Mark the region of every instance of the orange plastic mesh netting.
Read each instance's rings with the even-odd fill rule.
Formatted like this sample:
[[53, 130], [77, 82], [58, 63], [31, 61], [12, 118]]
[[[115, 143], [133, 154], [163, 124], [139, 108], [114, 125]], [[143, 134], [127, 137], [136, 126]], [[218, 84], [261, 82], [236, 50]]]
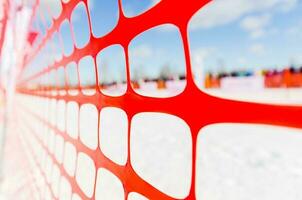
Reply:
[[[20, 108], [20, 126], [23, 131], [22, 138], [24, 145], [28, 147], [29, 155], [35, 155], [32, 163], [38, 170], [42, 180], [38, 184], [40, 199], [59, 199], [61, 194], [70, 199], [72, 194], [76, 195], [82, 199], [94, 199], [97, 179], [94, 171], [93, 182], [83, 186], [77, 179], [73, 172], [66, 168], [63, 159], [55, 152], [60, 150], [63, 155], [67, 144], [83, 157], [88, 157], [93, 161], [94, 169], [104, 168], [116, 176], [123, 185], [125, 200], [130, 192], [137, 192], [149, 199], [177, 199], [170, 195], [166, 194], [153, 186], [138, 175], [133, 168], [130, 159], [130, 149], [131, 121], [136, 114], [144, 112], [153, 112], [166, 113], [181, 118], [190, 128], [192, 144], [192, 156], [190, 186], [189, 193], [182, 199], [195, 199], [195, 178], [196, 148], [197, 136], [201, 128], [207, 125], [222, 122], [268, 124], [302, 128], [301, 107], [270, 105], [244, 102], [223, 99], [211, 96], [199, 90], [193, 79], [188, 38], [188, 24], [193, 15], [206, 4], [208, 0], [189, 0], [185, 1], [163, 0], [143, 14], [129, 18], [124, 16], [122, 8], [122, 0], [118, 1], [119, 16], [117, 25], [111, 32], [101, 37], [95, 37], [92, 33], [90, 13], [87, 0], [74, 0], [61, 3], [61, 12], [53, 19], [52, 23], [37, 43], [27, 54], [24, 65], [23, 73], [32, 66], [35, 59], [43, 54], [47, 56], [48, 46], [56, 54], [58, 50], [56, 46], [50, 47], [55, 35], [60, 31], [61, 24], [67, 21], [70, 25], [70, 19], [74, 9], [81, 3], [84, 5], [88, 19], [89, 41], [80, 48], [76, 44], [74, 30], [70, 27], [73, 43], [73, 51], [68, 55], [62, 55], [44, 63], [40, 63], [40, 68], [24, 78], [20, 78], [17, 84], [17, 89]], [[183, 92], [177, 96], [166, 98], [157, 98], [142, 96], [136, 93], [131, 85], [128, 47], [131, 40], [144, 31], [163, 24], [174, 24], [179, 30], [184, 50], [186, 69], [186, 86]], [[107, 158], [101, 149], [89, 146], [77, 134], [71, 135], [68, 131], [67, 118], [69, 117], [67, 104], [72, 102], [75, 109], [74, 113], [79, 113], [82, 106], [87, 104], [94, 105], [98, 112], [97, 117], [100, 118], [100, 111], [108, 106], [122, 109], [126, 114], [129, 122], [128, 131], [128, 144], [126, 165], [120, 165]], [[93, 59], [94, 66], [93, 73], [89, 74], [94, 83], [99, 83], [98, 70], [95, 63], [97, 55], [102, 49], [115, 44], [122, 45], [125, 56], [127, 89], [125, 94], [115, 97], [106, 95], [101, 92], [101, 86], [94, 84], [87, 85], [81, 84], [81, 72], [77, 64], [86, 56]], [[72, 85], [66, 68], [71, 62], [75, 63], [78, 85]], [[37, 4], [34, 15], [46, 24], [45, 15], [37, 12], [38, 8]], [[60, 192], [55, 183], [60, 181], [66, 187]], [[64, 83], [55, 75], [59, 71], [65, 79]], [[59, 43], [63, 50], [65, 41], [61, 39]], [[56, 145], [50, 144], [52, 139], [56, 137]], [[58, 107], [62, 107], [61, 111], [54, 111]], [[92, 90], [92, 93], [85, 93]], [[75, 127], [77, 132], [79, 127]]]

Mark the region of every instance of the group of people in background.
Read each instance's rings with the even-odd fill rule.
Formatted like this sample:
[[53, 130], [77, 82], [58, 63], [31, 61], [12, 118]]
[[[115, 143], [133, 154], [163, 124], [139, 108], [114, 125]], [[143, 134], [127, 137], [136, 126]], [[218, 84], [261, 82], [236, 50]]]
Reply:
[[247, 71], [249, 70], [233, 71], [228, 73], [224, 72], [217, 73], [215, 74], [210, 72], [206, 74], [204, 84], [205, 88], [220, 88], [221, 86], [221, 81], [225, 78], [241, 78], [255, 76], [259, 76], [263, 77], [264, 81], [264, 87], [267, 88], [287, 88], [302, 87], [302, 66], [298, 68], [294, 67], [287, 67], [281, 70], [276, 69], [257, 71]]

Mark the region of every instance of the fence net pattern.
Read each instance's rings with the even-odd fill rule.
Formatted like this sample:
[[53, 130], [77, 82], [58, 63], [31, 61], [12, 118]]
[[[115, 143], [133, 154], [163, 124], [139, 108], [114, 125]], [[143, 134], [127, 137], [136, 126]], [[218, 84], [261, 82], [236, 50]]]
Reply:
[[[89, 1], [85, 0], [60, 1], [56, 0], [56, 9], [42, 2], [36, 5], [32, 23], [39, 26], [39, 36], [27, 53], [25, 58], [22, 72], [17, 84], [18, 120], [20, 128], [20, 142], [25, 150], [26, 157], [31, 167], [27, 167], [23, 170], [30, 170], [34, 180], [34, 194], [37, 199], [102, 199], [101, 183], [102, 177], [109, 176], [118, 181], [115, 185], [116, 191], [121, 191], [122, 195], [114, 197], [114, 199], [130, 199], [130, 194], [137, 193], [148, 199], [195, 199], [196, 151], [197, 136], [201, 128], [210, 124], [230, 122], [235, 123], [249, 123], [268, 124], [302, 128], [301, 107], [270, 105], [229, 100], [211, 96], [198, 89], [194, 82], [191, 65], [187, 26], [192, 16], [206, 4], [208, 0], [189, 0], [185, 1], [163, 0], [143, 14], [129, 18], [123, 14], [123, 0], [117, 2], [119, 16], [117, 24], [110, 32], [96, 36], [93, 32], [93, 22], [89, 7]], [[135, 115], [146, 112], [163, 113], [180, 118], [189, 128], [192, 146], [190, 147], [191, 155], [189, 182], [189, 186], [186, 194], [177, 195], [165, 193], [141, 177], [135, 170], [131, 161], [131, 124]], [[183, 92], [177, 96], [166, 98], [156, 98], [143, 96], [136, 93], [133, 88], [135, 83], [131, 82], [128, 46], [135, 37], [145, 31], [162, 24], [172, 24], [178, 28], [184, 50], [186, 69], [186, 86]], [[125, 56], [126, 70], [126, 92], [119, 96], [110, 96], [101, 92], [102, 87], [99, 83], [99, 73], [96, 58], [99, 52], [112, 45], [121, 45]], [[124, 113], [127, 123], [127, 151], [124, 161], [117, 161], [108, 158], [102, 149], [99, 138], [103, 131], [100, 127], [102, 109], [112, 108]], [[72, 21], [73, 11], [80, 7], [84, 10], [82, 17], [87, 18], [87, 23], [74, 28]], [[64, 38], [59, 34], [63, 31], [70, 33], [70, 38]], [[77, 41], [78, 37], [88, 38], [84, 41]], [[91, 122], [97, 117], [98, 125]]]

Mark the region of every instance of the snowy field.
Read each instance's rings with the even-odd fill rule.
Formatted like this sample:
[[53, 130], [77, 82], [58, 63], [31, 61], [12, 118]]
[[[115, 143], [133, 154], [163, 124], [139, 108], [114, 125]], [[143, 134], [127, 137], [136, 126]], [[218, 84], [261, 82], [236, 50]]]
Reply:
[[[298, 200], [302, 199], [302, 130], [288, 128], [259, 125], [231, 124], [218, 124], [206, 127], [200, 131], [197, 141], [196, 186], [197, 199], [214, 200], [272, 200]], [[92, 105], [86, 104], [77, 113], [78, 107], [73, 103], [63, 104], [59, 102], [50, 105], [56, 112], [50, 114], [56, 119], [50, 119], [59, 129], [66, 130], [71, 137], [79, 138], [84, 144], [93, 149], [100, 148], [109, 159], [118, 164], [123, 165], [127, 162], [127, 140], [130, 139], [130, 162], [138, 175], [161, 191], [175, 198], [185, 198], [188, 194], [191, 182], [192, 142], [189, 126], [178, 117], [160, 113], [139, 113], [132, 120], [131, 137], [127, 139], [127, 129], [128, 123], [125, 111], [115, 108], [109, 108], [103, 109], [98, 117], [96, 108]], [[75, 173], [75, 177], [85, 194], [91, 194], [94, 185], [93, 180], [97, 176], [96, 197], [107, 197], [101, 199], [123, 199], [123, 188], [121, 183], [115, 175], [104, 169], [95, 169], [92, 160], [84, 154], [79, 153], [75, 155], [72, 146], [66, 144], [63, 148], [56, 147], [55, 154], [58, 159], [64, 154], [69, 159], [61, 161], [70, 173]], [[223, 97], [281, 104], [302, 104], [302, 90], [298, 89], [289, 90], [275, 89], [255, 92], [211, 90], [206, 92]], [[128, 200], [139, 200], [145, 198], [135, 193], [130, 193]], [[72, 157], [77, 157], [77, 170], [73, 161]], [[100, 147], [97, 146], [97, 135], [99, 131]], [[35, 108], [39, 113], [39, 104], [31, 104]], [[66, 110], [66, 128], [64, 124], [64, 110]], [[79, 130], [75, 127], [78, 119], [80, 123]], [[96, 126], [100, 119], [100, 127]], [[32, 119], [25, 119], [28, 123]], [[55, 140], [56, 145], [61, 143]], [[167, 95], [166, 91], [160, 92]], [[58, 149], [64, 149], [61, 153]]]
[[[281, 200], [285, 199], [296, 200], [302, 199], [302, 193], [301, 189], [302, 183], [302, 130], [289, 128], [260, 125], [232, 124], [217, 124], [206, 127], [199, 132], [197, 143], [196, 184], [196, 191], [197, 199], [214, 200], [247, 200], [251, 199], [268, 200]], [[190, 153], [189, 148], [191, 144], [189, 131], [179, 118], [157, 114], [146, 114], [138, 116], [140, 123], [132, 124], [137, 128], [132, 128], [132, 150], [134, 154], [133, 160], [135, 161], [134, 168], [147, 180], [162, 191], [175, 197], [182, 198], [188, 192], [190, 172]], [[266, 103], [296, 105], [302, 105], [302, 89], [270, 89], [268, 90], [246, 91], [234, 91], [210, 90], [205, 92], [220, 97]]]
[[[219, 124], [206, 127], [198, 137], [197, 162], [197, 193], [198, 199], [219, 200], [229, 200], [233, 199], [240, 200], [258, 199], [263, 200], [279, 200], [286, 199], [295, 200], [302, 199], [302, 193], [301, 189], [302, 183], [302, 131], [297, 129], [259, 125], [229, 124]], [[271, 89], [263, 91], [227, 91], [215, 90], [207, 91], [212, 95], [235, 99], [246, 100], [256, 102], [263, 102], [277, 104], [301, 105], [302, 101], [302, 89]]]
[[227, 90], [213, 89], [212, 89], [204, 91], [212, 95], [230, 99], [233, 99], [253, 102], [257, 102], [274, 104], [291, 105], [302, 105], [302, 89], [298, 88], [285, 89], [285, 88], [281, 89], [278, 88], [274, 89], [238, 89], [240, 90], [232, 89]]

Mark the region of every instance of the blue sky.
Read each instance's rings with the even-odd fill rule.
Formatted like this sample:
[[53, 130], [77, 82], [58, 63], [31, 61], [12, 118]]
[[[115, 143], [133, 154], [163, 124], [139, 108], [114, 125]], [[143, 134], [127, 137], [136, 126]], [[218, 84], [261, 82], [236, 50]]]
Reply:
[[[189, 24], [189, 37], [192, 66], [196, 73], [204, 74], [205, 71], [210, 71], [248, 69], [260, 69], [274, 67], [281, 68], [290, 64], [302, 65], [302, 13], [302, 0], [214, 0], [193, 16]], [[164, 25], [147, 31], [134, 38], [129, 47], [130, 63], [132, 74], [138, 69], [142, 69], [140, 73], [146, 76], [157, 77], [164, 65], [174, 69], [176, 73], [184, 73], [185, 67], [182, 42], [177, 28], [171, 25]], [[116, 25], [119, 17], [117, 0], [89, 0], [89, 5], [93, 34], [97, 37], [102, 37], [111, 31]], [[79, 6], [72, 15], [71, 23], [78, 46], [81, 47], [85, 45], [89, 38], [87, 31], [87, 20], [85, 10]], [[125, 16], [132, 17], [138, 15], [156, 4], [158, 0], [122, 0]], [[102, 58], [107, 65], [115, 65], [119, 75], [110, 75], [117, 79], [122, 79], [121, 73], [125, 67], [121, 56], [115, 54], [120, 51], [111, 51]], [[67, 55], [72, 52], [70, 33], [64, 24], [62, 28], [61, 35], [64, 45], [64, 51]], [[120, 58], [111, 60], [110, 56]], [[52, 1], [48, 0], [52, 7]]]
[[245, 0], [216, 0], [207, 5], [204, 9], [194, 16], [190, 24], [190, 31], [189, 29], [192, 62], [195, 69], [210, 71], [218, 71], [223, 69], [228, 71], [234, 69], [260, 69], [264, 68], [277, 67], [281, 68], [290, 64], [298, 65], [302, 63], [302, 13], [301, 15], [302, 5], [301, 0], [255, 0], [251, 1]]

